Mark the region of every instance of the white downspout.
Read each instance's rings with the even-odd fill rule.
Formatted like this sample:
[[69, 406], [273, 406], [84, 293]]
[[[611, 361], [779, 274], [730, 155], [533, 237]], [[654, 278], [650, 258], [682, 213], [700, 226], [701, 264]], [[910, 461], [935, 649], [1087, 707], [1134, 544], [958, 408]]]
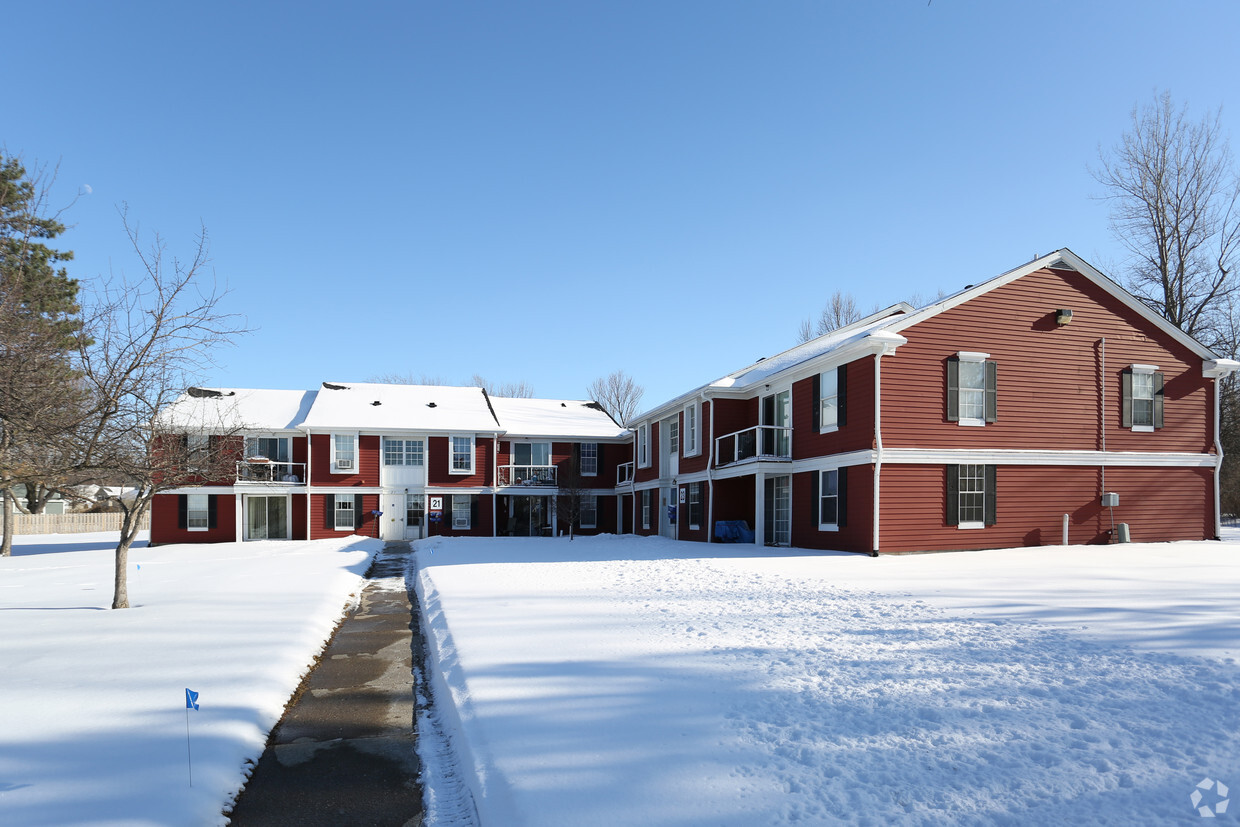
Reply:
[[307, 541], [312, 540], [311, 531], [312, 522], [311, 513], [311, 479], [312, 457], [312, 439], [311, 432], [307, 429], [307, 452], [306, 475], [306, 537]]
[[[714, 419], [715, 405], [711, 401], [710, 406], [710, 425], [708, 433], [708, 460], [707, 473], [708, 477], [707, 504], [707, 544], [713, 542], [713, 470], [715, 441], [714, 440]], [[706, 395], [703, 391], [701, 398], [703, 404], [707, 403]], [[699, 421], [699, 430], [701, 424]]]
[[1214, 487], [1215, 539], [1221, 539], [1221, 501], [1220, 486], [1221, 470], [1224, 454], [1221, 438], [1220, 416], [1221, 408], [1221, 386], [1223, 377], [1215, 377], [1214, 384], [1214, 441], [1216, 453]]
[[493, 442], [492, 477], [492, 519], [493, 537], [498, 537], [498, 525], [497, 496], [496, 492], [498, 484], [498, 458], [499, 436], [496, 432]]
[[870, 555], [877, 558], [880, 546], [880, 496], [881, 488], [880, 481], [883, 458], [884, 454], [881, 427], [881, 359], [886, 351], [886, 346], [875, 352], [874, 362], [875, 370], [874, 422], [875, 434], [875, 461], [873, 479], [872, 549]]

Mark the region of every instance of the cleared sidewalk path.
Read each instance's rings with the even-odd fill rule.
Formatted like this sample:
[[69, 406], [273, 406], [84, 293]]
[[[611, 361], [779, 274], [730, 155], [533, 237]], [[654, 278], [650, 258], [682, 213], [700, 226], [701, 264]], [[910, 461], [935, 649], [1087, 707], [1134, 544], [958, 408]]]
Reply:
[[231, 825], [298, 825], [420, 825], [423, 819], [423, 801], [416, 748], [413, 657], [423, 649], [419, 620], [404, 576], [410, 553], [408, 544], [388, 544], [372, 566], [357, 609], [344, 618], [318, 663], [303, 681], [229, 816]]

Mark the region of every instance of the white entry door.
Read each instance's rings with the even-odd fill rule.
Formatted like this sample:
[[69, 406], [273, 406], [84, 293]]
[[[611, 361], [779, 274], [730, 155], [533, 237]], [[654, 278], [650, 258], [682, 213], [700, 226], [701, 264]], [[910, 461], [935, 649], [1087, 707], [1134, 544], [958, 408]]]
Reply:
[[424, 535], [423, 530], [423, 494], [406, 494], [402, 492], [384, 495], [382, 500], [383, 504], [381, 520], [383, 527], [383, 540], [388, 541], [398, 541], [422, 539]]

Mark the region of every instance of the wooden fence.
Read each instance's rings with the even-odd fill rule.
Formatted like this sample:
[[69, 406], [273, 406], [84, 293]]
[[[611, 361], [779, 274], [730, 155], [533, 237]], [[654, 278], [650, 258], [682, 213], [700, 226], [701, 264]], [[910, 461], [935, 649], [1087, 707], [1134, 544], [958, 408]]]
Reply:
[[[119, 532], [124, 514], [118, 513], [91, 513], [55, 515], [45, 514], [18, 514], [13, 514], [14, 535], [43, 534], [65, 534], [114, 531]], [[150, 529], [149, 510], [141, 523], [141, 529]]]

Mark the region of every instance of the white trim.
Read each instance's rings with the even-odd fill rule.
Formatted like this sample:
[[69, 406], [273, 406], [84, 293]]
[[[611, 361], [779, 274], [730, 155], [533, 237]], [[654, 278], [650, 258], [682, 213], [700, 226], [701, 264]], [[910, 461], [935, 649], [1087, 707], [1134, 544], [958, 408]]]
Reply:
[[1071, 466], [1176, 467], [1216, 467], [1218, 455], [1210, 454], [1160, 452], [1122, 452], [1003, 449], [940, 449], [886, 448], [883, 462], [902, 464], [969, 464], [1047, 466], [1064, 465]]
[[966, 362], [986, 362], [990, 357], [990, 353], [963, 351], [958, 351], [956, 355], [959, 361]]
[[599, 447], [600, 443], [594, 442], [583, 441], [578, 443], [579, 447], [578, 452], [579, 461], [584, 464], [584, 446], [593, 444], [595, 452], [594, 457], [595, 468], [593, 472], [586, 472], [583, 465], [580, 472], [582, 477], [597, 477], [599, 468]]
[[[684, 418], [680, 437], [681, 443], [681, 452], [683, 457], [698, 456], [702, 453], [701, 409], [699, 401], [695, 400], [687, 404], [683, 410]], [[693, 429], [688, 428], [689, 411], [693, 411]], [[693, 436], [693, 443], [689, 443], [688, 436], [691, 432]]]
[[[339, 531], [351, 530], [356, 531], [359, 527], [358, 511], [356, 507], [356, 502], [355, 497], [350, 491], [350, 495], [345, 495], [343, 498], [339, 496], [333, 496], [333, 524], [334, 530]], [[339, 505], [343, 501], [349, 503], [348, 509], [342, 509], [352, 514], [352, 525], [344, 526], [340, 525], [339, 518], [342, 510]]]
[[[186, 530], [192, 532], [204, 532], [210, 530], [210, 494], [199, 492], [191, 493], [186, 495]], [[207, 524], [200, 526], [190, 526], [190, 517], [191, 513], [196, 511], [201, 513]], [[205, 507], [201, 509], [191, 509], [192, 498], [202, 497]]]
[[651, 468], [651, 460], [649, 422], [643, 422], [636, 427], [635, 459], [635, 468]]
[[[839, 532], [839, 481], [838, 468], [824, 469], [814, 472], [818, 474], [818, 501], [813, 504], [816, 512], [816, 520], [819, 531], [824, 531]], [[833, 523], [821, 523], [821, 502], [824, 497], [823, 488], [824, 474], [836, 472], [837, 493], [834, 496], [836, 500], [836, 510], [837, 520]]]
[[1131, 364], [1129, 367], [1130, 371], [1135, 374], [1153, 374], [1159, 371], [1159, 367], [1155, 365], [1135, 364]]
[[967, 530], [984, 529], [986, 527], [984, 522], [961, 522], [956, 527], [962, 530]]

